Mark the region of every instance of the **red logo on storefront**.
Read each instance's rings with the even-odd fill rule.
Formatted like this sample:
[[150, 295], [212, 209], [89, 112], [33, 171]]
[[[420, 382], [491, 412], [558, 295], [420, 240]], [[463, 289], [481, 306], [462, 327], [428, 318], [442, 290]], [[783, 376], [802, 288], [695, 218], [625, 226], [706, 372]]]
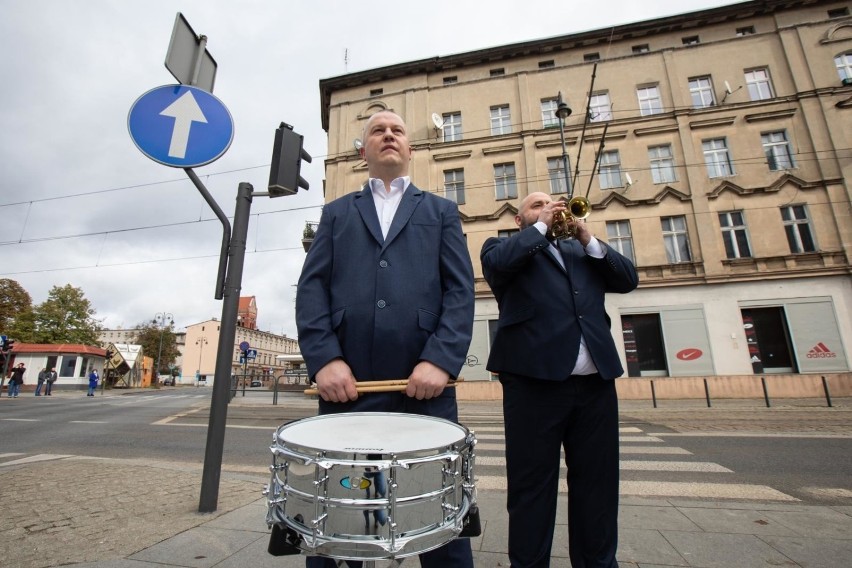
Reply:
[[823, 343], [819, 341], [807, 354], [807, 358], [836, 358], [836, 354], [832, 351]]
[[688, 348], [680, 351], [676, 354], [677, 358], [684, 361], [695, 360], [701, 357], [703, 353], [700, 349], [694, 348]]

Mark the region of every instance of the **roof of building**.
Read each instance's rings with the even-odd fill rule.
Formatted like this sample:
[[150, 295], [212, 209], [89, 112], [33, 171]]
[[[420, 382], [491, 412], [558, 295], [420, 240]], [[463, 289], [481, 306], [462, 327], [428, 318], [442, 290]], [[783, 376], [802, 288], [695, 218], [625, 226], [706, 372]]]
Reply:
[[17, 343], [12, 346], [12, 352], [20, 355], [27, 354], [50, 353], [69, 353], [85, 355], [95, 355], [103, 357], [106, 353], [105, 349], [99, 347], [80, 344], [39, 344]]

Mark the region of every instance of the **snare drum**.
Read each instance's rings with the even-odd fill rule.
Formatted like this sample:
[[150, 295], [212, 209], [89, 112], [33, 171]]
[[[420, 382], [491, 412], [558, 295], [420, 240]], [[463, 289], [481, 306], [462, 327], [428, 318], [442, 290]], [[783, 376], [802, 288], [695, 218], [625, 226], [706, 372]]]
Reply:
[[389, 413], [349, 413], [317, 416], [282, 425], [274, 434], [271, 480], [266, 492], [268, 497], [267, 523], [281, 534], [282, 530], [291, 536], [289, 544], [305, 554], [355, 560], [404, 558], [440, 547], [459, 535], [468, 513], [476, 504], [473, 472], [475, 437], [467, 428], [443, 419], [416, 415]]

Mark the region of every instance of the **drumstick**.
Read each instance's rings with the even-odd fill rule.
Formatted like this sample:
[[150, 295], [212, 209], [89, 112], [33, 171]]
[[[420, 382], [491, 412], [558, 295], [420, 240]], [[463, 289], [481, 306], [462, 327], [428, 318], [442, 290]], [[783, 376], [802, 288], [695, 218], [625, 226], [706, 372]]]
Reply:
[[[355, 382], [356, 388], [356, 392], [360, 393], [381, 392], [400, 392], [405, 390], [408, 383], [408, 379], [400, 380], [368, 381]], [[318, 395], [319, 391], [315, 388], [304, 389], [304, 394], [308, 396]], [[446, 387], [455, 387], [458, 382], [463, 382], [463, 378], [448, 381]]]

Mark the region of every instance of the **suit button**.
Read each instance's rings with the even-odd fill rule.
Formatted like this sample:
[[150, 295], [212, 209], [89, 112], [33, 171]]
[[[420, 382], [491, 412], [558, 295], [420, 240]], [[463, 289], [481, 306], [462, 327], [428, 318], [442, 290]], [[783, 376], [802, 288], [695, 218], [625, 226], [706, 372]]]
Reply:
[[578, 292], [580, 291], [574, 290], [574, 294], [577, 295], [580, 293]]
[[583, 319], [583, 317], [584, 316], [580, 315], [579, 314], [578, 319]]
[[385, 268], [388, 266], [388, 262], [385, 260], [381, 260], [379, 264], [379, 265], [381, 268]]
[[382, 300], [378, 300], [376, 305], [377, 305], [378, 308], [383, 308], [387, 306], [386, 301]]

